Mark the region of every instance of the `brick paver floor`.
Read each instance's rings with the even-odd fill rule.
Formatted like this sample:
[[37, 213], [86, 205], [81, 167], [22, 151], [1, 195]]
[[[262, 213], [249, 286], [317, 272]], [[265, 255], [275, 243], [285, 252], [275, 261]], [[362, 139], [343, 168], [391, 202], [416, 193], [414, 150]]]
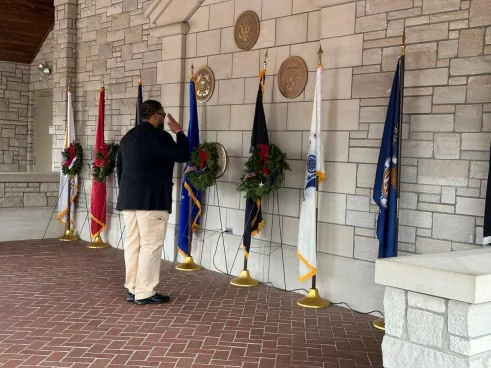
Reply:
[[123, 252], [114, 250], [89, 250], [83, 243], [62, 245], [56, 240], [0, 243], [0, 367], [9, 367], [180, 367], [249, 368], [290, 367], [359, 368], [382, 367], [380, 347], [382, 334], [371, 327], [373, 318], [355, 314], [344, 308], [334, 307], [324, 310], [310, 310], [297, 307], [298, 294], [283, 292], [264, 286], [248, 289], [228, 287], [228, 277], [204, 270], [197, 274], [171, 272], [171, 264], [163, 262], [160, 290], [170, 293], [174, 300], [171, 304], [160, 306], [139, 306], [125, 302]]

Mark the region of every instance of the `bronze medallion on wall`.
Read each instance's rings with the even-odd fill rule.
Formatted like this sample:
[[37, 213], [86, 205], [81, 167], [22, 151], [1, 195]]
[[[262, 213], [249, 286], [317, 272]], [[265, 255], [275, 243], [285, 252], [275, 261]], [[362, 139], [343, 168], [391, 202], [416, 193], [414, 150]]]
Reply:
[[256, 43], [259, 37], [260, 31], [260, 24], [259, 19], [257, 15], [254, 11], [249, 10], [242, 13], [238, 18], [236, 22], [234, 32], [235, 42], [239, 49], [246, 51], [250, 50]]
[[220, 171], [218, 175], [217, 174], [217, 179], [221, 178], [224, 175], [228, 165], [228, 158], [227, 153], [224, 146], [220, 143], [216, 142], [214, 142], [214, 144], [218, 152], [218, 162], [220, 167]]
[[308, 70], [306, 64], [302, 58], [295, 56], [293, 56], [286, 59], [281, 66], [278, 75], [278, 86], [280, 91], [283, 96], [289, 99], [295, 99], [304, 91], [308, 80]]
[[200, 103], [204, 103], [208, 101], [212, 96], [214, 91], [215, 85], [215, 78], [213, 73], [210, 68], [205, 66], [199, 69], [195, 76], [197, 93], [196, 91], [197, 101]]

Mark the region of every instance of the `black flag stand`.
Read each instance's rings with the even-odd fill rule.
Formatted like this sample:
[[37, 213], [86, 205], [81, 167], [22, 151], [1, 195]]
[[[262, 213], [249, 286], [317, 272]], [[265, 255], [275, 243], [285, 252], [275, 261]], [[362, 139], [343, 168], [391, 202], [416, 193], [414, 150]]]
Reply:
[[[404, 96], [404, 85], [405, 63], [406, 34], [405, 29], [404, 28], [404, 30], [402, 38], [401, 55], [399, 59], [400, 72], [399, 91], [400, 95], [399, 102], [399, 111], [398, 134], [398, 146], [397, 169], [397, 229], [399, 229], [399, 214], [400, 190], [401, 168], [401, 157], [402, 135], [403, 118]], [[385, 321], [383, 317], [374, 321], [373, 324], [374, 327], [380, 330], [385, 331]]]

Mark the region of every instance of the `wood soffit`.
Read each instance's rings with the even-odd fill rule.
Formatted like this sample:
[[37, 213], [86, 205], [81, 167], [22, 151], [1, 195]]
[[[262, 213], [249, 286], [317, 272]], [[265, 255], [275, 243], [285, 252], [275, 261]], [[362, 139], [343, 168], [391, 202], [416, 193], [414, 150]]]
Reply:
[[0, 61], [24, 63], [31, 63], [37, 54], [54, 24], [54, 0], [0, 0]]

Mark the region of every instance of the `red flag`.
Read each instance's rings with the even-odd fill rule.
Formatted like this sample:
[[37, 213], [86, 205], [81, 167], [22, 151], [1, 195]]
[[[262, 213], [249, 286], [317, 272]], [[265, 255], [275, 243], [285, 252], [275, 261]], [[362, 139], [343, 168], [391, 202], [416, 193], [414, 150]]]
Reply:
[[[106, 182], [99, 182], [93, 179], [91, 203], [91, 235], [93, 239], [97, 238], [104, 230], [106, 226]], [[103, 164], [107, 158], [107, 147], [104, 140], [104, 121], [105, 89], [101, 87], [99, 102], [98, 122], [94, 150], [94, 162]], [[98, 154], [102, 154], [104, 158], [98, 158]]]

